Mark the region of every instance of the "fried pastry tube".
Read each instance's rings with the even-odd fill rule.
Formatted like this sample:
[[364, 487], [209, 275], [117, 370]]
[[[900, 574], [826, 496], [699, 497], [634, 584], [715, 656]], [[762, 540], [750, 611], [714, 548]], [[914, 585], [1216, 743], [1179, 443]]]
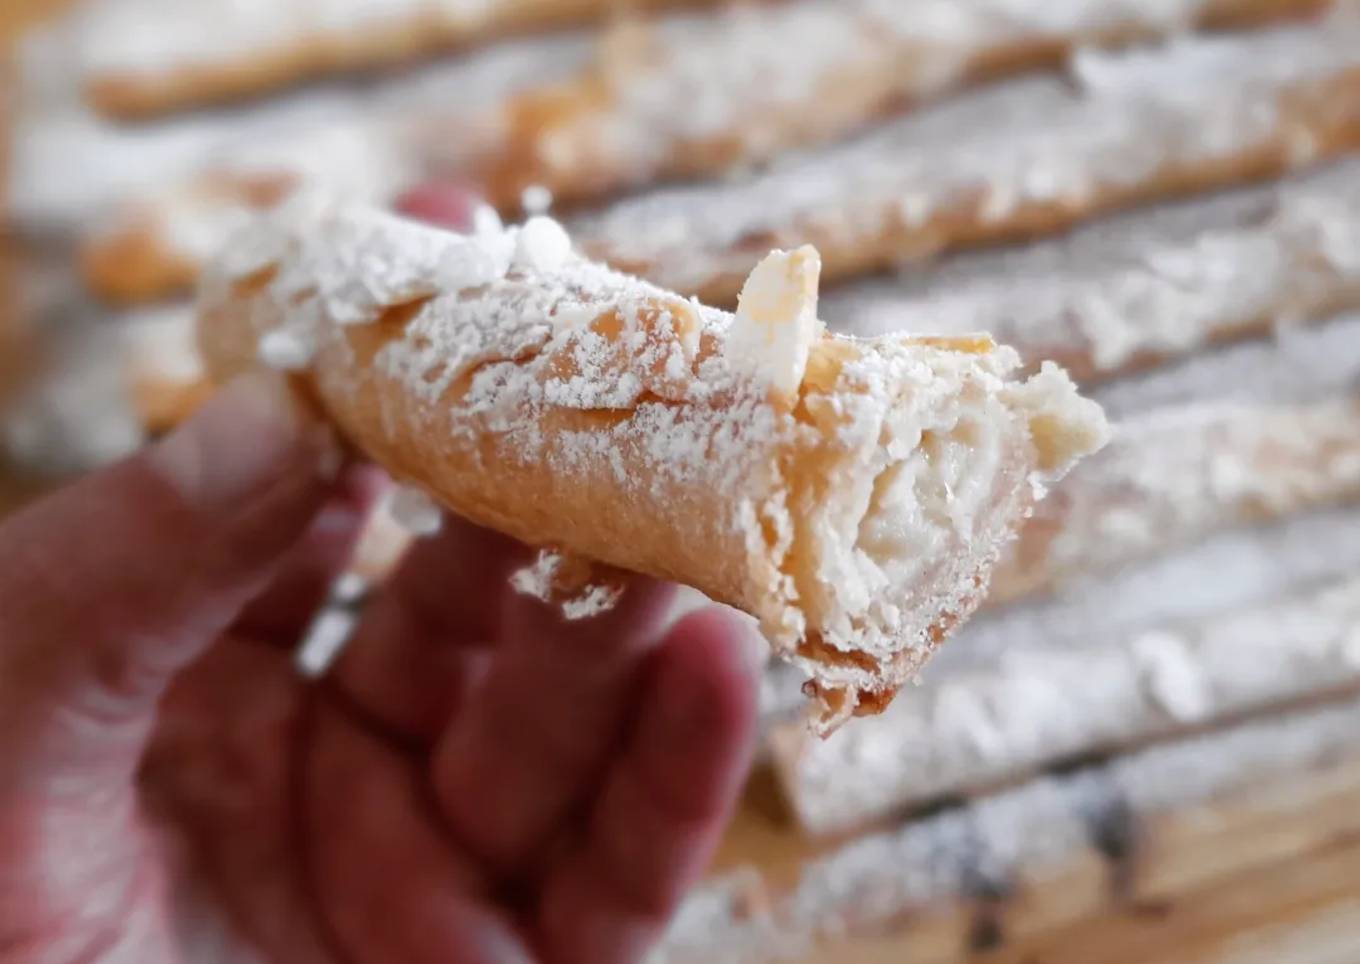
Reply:
[[488, 198], [500, 208], [517, 208], [522, 191], [533, 184], [547, 187], [559, 202], [588, 201], [659, 180], [709, 177], [767, 162], [782, 152], [836, 140], [880, 118], [978, 82], [1060, 63], [1072, 50], [1167, 37], [1198, 28], [1247, 25], [1311, 13], [1330, 5], [1328, 0], [1177, 0], [1171, 2], [1110, 4], [1107, 0], [1021, 0], [999, 10], [994, 0], [920, 0], [897, 4], [871, 0], [791, 0], [773, 4], [741, 5], [705, 15], [672, 17], [645, 24], [634, 22], [610, 36], [592, 66], [574, 78], [510, 98], [503, 113], [504, 144], [485, 159], [484, 181]]
[[706, 307], [581, 259], [558, 224], [539, 217], [521, 227], [463, 236], [308, 196], [288, 205], [237, 240], [204, 277], [199, 340], [210, 371], [221, 379], [262, 362], [290, 370], [353, 444], [401, 480], [469, 519], [537, 545], [682, 583], [757, 616], [772, 646], [811, 675], [824, 729], [883, 706], [982, 596], [991, 566], [1046, 483], [1106, 440], [1104, 415], [1054, 366], [1021, 384], [1010, 377], [1020, 360], [985, 336], [945, 339], [900, 335], [862, 341], [828, 335], [815, 315], [819, 257], [813, 249], [774, 253], [752, 273], [735, 316]]
[[[66, 25], [87, 100], [101, 113], [119, 119], [143, 118], [173, 111], [248, 98], [310, 80], [374, 68], [408, 65], [445, 50], [468, 47], [499, 38], [603, 20], [617, 11], [616, 0], [384, 0], [332, 0], [301, 2], [221, 0], [103, 0], [79, 5]], [[644, 10], [682, 4], [697, 5], [716, 0], [631, 0], [631, 7]]]
[[[797, 0], [621, 23], [599, 36], [592, 57], [583, 38], [544, 37], [468, 56], [456, 64], [422, 71], [417, 86], [441, 92], [439, 100], [397, 96], [412, 80], [390, 80], [377, 88], [391, 92], [358, 108], [351, 137], [330, 132], [323, 142], [304, 124], [284, 123], [240, 139], [185, 177], [155, 180], [98, 221], [83, 235], [85, 277], [96, 294], [120, 303], [153, 299], [190, 288], [202, 263], [227, 240], [240, 220], [298, 182], [374, 202], [389, 199], [418, 180], [454, 176], [472, 181], [502, 211], [520, 210], [526, 189], [544, 187], [558, 205], [600, 201], [622, 190], [672, 179], [723, 175], [768, 161], [781, 153], [835, 141], [907, 106], [920, 106], [983, 77], [999, 77], [1060, 60], [1071, 50], [1179, 34], [1188, 27], [1267, 21], [1329, 5], [1315, 0], [1185, 0], [1114, 5], [1098, 0], [1052, 4], [1042, 0], [1013, 4], [1002, 17], [992, 0], [926, 0], [894, 5], [875, 0]], [[1039, 104], [1035, 117], [1052, 121], [1052, 105]], [[970, 123], [982, 133], [995, 122], [982, 116]], [[927, 156], [937, 147], [922, 142], [911, 150]], [[1098, 108], [1107, 115], [1127, 109], [1118, 103]], [[525, 61], [532, 63], [532, 84], [523, 83]], [[39, 183], [50, 165], [36, 165]], [[1152, 126], [1139, 139], [1160, 136]]]
[[744, 177], [676, 186], [637, 195], [575, 220], [573, 234], [589, 256], [714, 304], [730, 303], [753, 264], [770, 248], [814, 244], [823, 254], [826, 279], [840, 279], [980, 244], [1058, 233], [1102, 213], [1270, 177], [1351, 151], [1360, 143], [1360, 17], [1350, 2], [1314, 22], [1117, 52], [1084, 51], [1073, 59], [1069, 79], [1039, 75], [984, 89], [886, 123], [849, 142], [790, 156]]

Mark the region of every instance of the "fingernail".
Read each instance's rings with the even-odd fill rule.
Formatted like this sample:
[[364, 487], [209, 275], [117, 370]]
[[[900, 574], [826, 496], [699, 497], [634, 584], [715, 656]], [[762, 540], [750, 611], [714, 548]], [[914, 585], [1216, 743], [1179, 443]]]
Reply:
[[304, 410], [286, 381], [275, 373], [252, 373], [235, 379], [206, 404], [184, 426], [150, 450], [149, 461], [177, 489], [186, 502], [208, 512], [231, 508], [290, 476], [309, 473], [329, 481], [338, 474], [342, 457], [332, 431]]

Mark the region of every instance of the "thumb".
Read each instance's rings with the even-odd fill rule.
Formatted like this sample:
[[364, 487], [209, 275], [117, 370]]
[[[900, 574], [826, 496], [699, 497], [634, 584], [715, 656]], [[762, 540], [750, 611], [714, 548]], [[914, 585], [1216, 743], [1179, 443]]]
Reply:
[[175, 433], [127, 461], [85, 479], [16, 515], [0, 529], [0, 762], [18, 764], [13, 774], [106, 773], [109, 765], [134, 768], [154, 719], [155, 705], [174, 674], [196, 658], [266, 584], [279, 559], [301, 535], [323, 503], [340, 460], [332, 435], [302, 412], [285, 383], [271, 375], [249, 375], [232, 383]]

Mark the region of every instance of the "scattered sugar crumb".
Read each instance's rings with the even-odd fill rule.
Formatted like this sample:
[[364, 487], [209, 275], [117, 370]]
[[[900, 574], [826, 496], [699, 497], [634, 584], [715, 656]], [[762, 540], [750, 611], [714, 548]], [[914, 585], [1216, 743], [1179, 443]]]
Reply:
[[285, 371], [292, 371], [306, 368], [310, 363], [314, 354], [314, 347], [310, 341], [297, 333], [282, 329], [267, 331], [260, 339], [258, 345], [258, 356], [261, 362], [270, 368]]
[[520, 594], [530, 596], [546, 604], [559, 606], [565, 619], [572, 621], [596, 617], [612, 609], [622, 596], [623, 589], [620, 585], [593, 582], [595, 568], [588, 560], [551, 550], [542, 550], [532, 564], [513, 573], [511, 577], [511, 586]]
[[1212, 700], [1206, 686], [1207, 682], [1183, 640], [1170, 632], [1159, 631], [1142, 634], [1131, 643], [1131, 650], [1145, 687], [1156, 704], [1177, 721], [1189, 723], [1203, 718], [1211, 708]]
[[571, 254], [571, 239], [560, 223], [545, 216], [536, 216], [529, 219], [518, 232], [514, 256], [514, 264], [543, 272], [551, 272], [561, 267]]
[[440, 259], [438, 271], [438, 280], [450, 290], [459, 291], [483, 286], [503, 279], [509, 269], [514, 250], [514, 242], [506, 234], [475, 234], [455, 244], [451, 244]]
[[503, 222], [495, 208], [488, 204], [482, 203], [474, 209], [472, 222], [474, 235], [498, 235], [504, 231]]

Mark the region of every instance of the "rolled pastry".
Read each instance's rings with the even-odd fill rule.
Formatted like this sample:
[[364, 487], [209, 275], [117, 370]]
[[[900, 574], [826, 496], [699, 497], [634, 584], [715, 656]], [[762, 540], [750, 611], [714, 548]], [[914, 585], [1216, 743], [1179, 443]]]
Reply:
[[771, 644], [812, 676], [824, 727], [882, 707], [980, 598], [992, 563], [1044, 485], [1106, 439], [1104, 416], [1053, 366], [1023, 384], [1010, 380], [1019, 358], [982, 336], [941, 340], [903, 335], [861, 341], [827, 335], [816, 315], [818, 257], [812, 249], [774, 253], [753, 272], [735, 316], [707, 308], [578, 258], [561, 228], [543, 217], [516, 228], [463, 237], [368, 210], [307, 198], [288, 206], [235, 244], [204, 278], [199, 337], [210, 372], [222, 378], [267, 359], [290, 369], [361, 451], [456, 512], [526, 541], [687, 584], [757, 616]]
[[[706, 964], [736, 950], [741, 961], [809, 960], [816, 953], [839, 960], [856, 960], [848, 943], [860, 937], [881, 951], [865, 960], [960, 961], [997, 939], [1043, 933], [1083, 919], [1105, 923], [1071, 956], [1052, 952], [1072, 949], [1060, 940], [1040, 949], [1041, 958], [1018, 952], [1014, 960], [1105, 961], [1110, 924], [1147, 918], [1145, 906], [1174, 907], [1183, 899], [1206, 900], [1231, 891], [1231, 881], [1254, 869], [1278, 874], [1281, 859], [1309, 857], [1305, 878], [1314, 878], [1318, 853], [1359, 830], [1360, 763], [1355, 736], [1360, 723], [1360, 699], [1274, 715], [1120, 756], [966, 801], [855, 839], [820, 854], [790, 840], [778, 853], [782, 867], [735, 870], [691, 894], [655, 957], [657, 964]], [[1175, 944], [1159, 954], [1125, 960], [1191, 960], [1190, 945]], [[1325, 880], [1347, 900], [1353, 899], [1353, 872]], [[1242, 905], [1205, 915], [1210, 923], [1241, 919]], [[1241, 935], [1234, 950], [1207, 960], [1241, 960]]]
[[1055, 648], [1042, 639], [1018, 639], [1002, 660], [964, 673], [939, 673], [910, 700], [894, 704], [882, 716], [843, 731], [825, 741], [806, 739], [804, 727], [781, 725], [772, 734], [775, 764], [785, 795], [804, 830], [818, 834], [837, 834], [861, 828], [948, 794], [979, 793], [1063, 759], [1135, 746], [1273, 708], [1360, 691], [1355, 633], [1360, 624], [1360, 577], [1353, 577], [1184, 625], [1176, 624], [1122, 636], [1088, 639], [1080, 646]]
[[591, 68], [573, 79], [511, 98], [504, 113], [505, 145], [485, 161], [487, 196], [501, 208], [518, 208], [521, 192], [530, 185], [545, 185], [558, 201], [585, 201], [657, 180], [711, 176], [762, 163], [786, 150], [834, 140], [888, 114], [976, 81], [1058, 63], [1072, 49], [1169, 35], [1197, 27], [1261, 21], [1326, 7], [1328, 0], [1174, 0], [1170, 2], [1109, 4], [1108, 0], [1020, 0], [999, 11], [994, 0], [922, 0], [897, 4], [873, 0], [795, 0], [785, 3], [740, 6], [708, 15], [674, 17], [616, 33]]
[[852, 282], [825, 295], [822, 308], [845, 332], [868, 337], [882, 331], [928, 324], [938, 333], [987, 330], [1029, 359], [1054, 359], [1087, 384], [1199, 351], [1210, 345], [1261, 333], [1274, 327], [1320, 321], [1345, 309], [1360, 308], [1360, 159], [1346, 159], [1323, 170], [1287, 180], [1134, 211], [1088, 224], [1068, 235], [1027, 245], [963, 253], [909, 272]]
[[986, 89], [883, 125], [850, 142], [779, 160], [771, 169], [736, 179], [671, 188], [637, 196], [574, 222], [573, 232], [587, 255], [711, 303], [730, 303], [750, 269], [768, 248], [815, 244], [824, 256], [824, 277], [838, 279], [978, 243], [1051, 233], [1098, 213], [1153, 199], [1258, 179], [1346, 151], [1360, 143], [1360, 20], [1352, 6], [1316, 23], [1175, 42], [1121, 53], [1083, 52], [1074, 57], [1070, 79], [1038, 76]]
[[1352, 396], [1296, 406], [1232, 403], [1174, 408], [1117, 424], [1114, 444], [1086, 463], [1029, 519], [996, 568], [989, 602], [997, 603], [1098, 578], [1132, 562], [1170, 551], [1220, 530], [1274, 520], [1329, 505], [1360, 501], [1360, 398]]
[[[377, 4], [364, 0], [310, 0], [302, 3], [277, 0], [196, 0], [103, 0], [78, 6], [68, 25], [86, 97], [99, 111], [124, 120], [257, 95], [307, 80], [369, 68], [412, 63], [438, 52], [506, 36], [601, 20], [616, 12], [615, 0], [387, 0]], [[683, 3], [696, 5], [715, 0], [633, 0], [630, 7], [642, 10]]]
[[[191, 292], [201, 265], [261, 209], [273, 206], [304, 184], [363, 202], [389, 203], [411, 185], [461, 167], [460, 152], [486, 153], [481, 140], [498, 136], [478, 119], [529, 83], [545, 83], [578, 69], [591, 49], [585, 37], [555, 36], [507, 44], [365, 88], [299, 92], [279, 102], [210, 115], [173, 119], [132, 132], [86, 117], [69, 138], [53, 137], [55, 120], [39, 118], [18, 134], [39, 140], [19, 143], [21, 165], [11, 185], [15, 205], [23, 192], [52, 196], [80, 177], [71, 171], [72, 157], [109, 154], [126, 178], [100, 173], [111, 182], [99, 206], [78, 206], [71, 214], [85, 219], [80, 231], [82, 275], [90, 289], [105, 300], [122, 305]], [[148, 183], [131, 180], [138, 169], [157, 167], [156, 156], [184, 140], [201, 142], [195, 163]], [[36, 210], [24, 226], [50, 227]], [[44, 138], [56, 141], [44, 150]]]

